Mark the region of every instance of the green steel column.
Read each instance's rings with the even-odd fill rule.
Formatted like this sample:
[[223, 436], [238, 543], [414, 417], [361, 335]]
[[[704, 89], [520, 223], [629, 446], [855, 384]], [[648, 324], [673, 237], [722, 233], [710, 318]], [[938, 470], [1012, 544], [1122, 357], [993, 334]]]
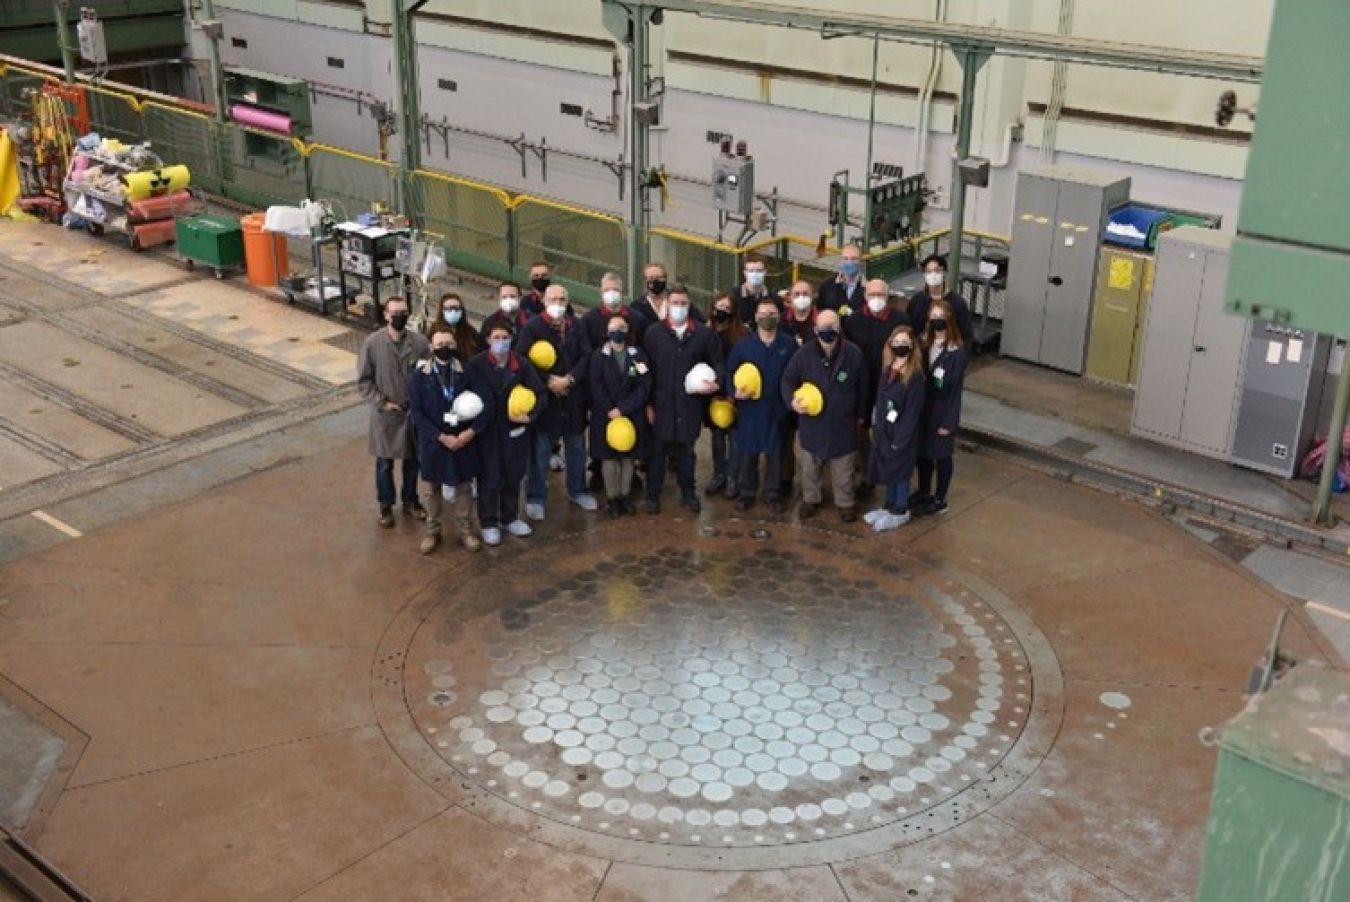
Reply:
[[56, 20], [58, 37], [63, 63], [65, 81], [73, 84], [75, 71], [74, 54], [75, 47], [72, 43], [66, 12], [68, 6], [68, 0], [54, 0], [53, 5]]
[[[962, 70], [962, 84], [954, 164], [965, 158], [969, 155], [971, 134], [974, 115], [974, 102], [976, 79], [979, 71], [992, 55], [992, 49], [977, 46], [952, 43], [951, 48]], [[951, 195], [951, 224], [949, 241], [950, 251], [947, 262], [949, 289], [954, 290], [959, 284], [964, 227], [965, 187], [954, 165]]]
[[[215, 106], [215, 118], [218, 123], [223, 123], [229, 118], [228, 105], [219, 49], [221, 34], [218, 23], [209, 30], [203, 28], [203, 34], [208, 38], [208, 52], [213, 102]], [[203, 12], [207, 22], [217, 23], [214, 7], [214, 0], [203, 0]]]
[[1342, 361], [1334, 403], [1328, 441], [1327, 452], [1312, 513], [1314, 522], [1321, 525], [1336, 526], [1336, 519], [1332, 510], [1331, 499], [1333, 492], [1335, 474], [1340, 458], [1343, 437], [1347, 422], [1347, 415], [1350, 410], [1350, 345], [1348, 345], [1346, 356]]
[[392, 0], [391, 17], [395, 83], [395, 101], [398, 112], [398, 129], [400, 137], [400, 155], [396, 189], [397, 194], [396, 209], [405, 215], [409, 213], [406, 192], [409, 174], [421, 167], [421, 130], [417, 54], [414, 19], [415, 14], [428, 0], [418, 0], [405, 7], [406, 0]]
[[628, 113], [630, 146], [629, 190], [630, 214], [626, 229], [628, 284], [630, 293], [636, 298], [641, 286], [641, 276], [649, 245], [650, 212], [646, 185], [649, 165], [650, 138], [648, 125], [639, 121], [634, 112], [636, 105], [648, 99], [648, 70], [650, 63], [650, 9], [643, 3], [631, 5], [629, 42], [629, 109]]

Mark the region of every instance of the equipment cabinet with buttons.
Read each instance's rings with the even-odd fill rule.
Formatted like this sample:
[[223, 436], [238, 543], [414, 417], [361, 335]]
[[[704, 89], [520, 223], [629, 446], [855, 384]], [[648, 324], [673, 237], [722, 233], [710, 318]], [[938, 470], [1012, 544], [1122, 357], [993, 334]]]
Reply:
[[1131, 425], [1131, 433], [1226, 461], [1232, 458], [1234, 426], [1239, 405], [1250, 327], [1248, 319], [1223, 311], [1232, 235], [1193, 226], [1181, 226], [1162, 235], [1157, 246], [1153, 289], [1148, 306], [1144, 339]]
[[1024, 169], [1018, 177], [1012, 232], [1012, 257], [1010, 262], [1001, 343], [1001, 354], [1080, 375], [1084, 372], [1100, 246], [1110, 212], [1129, 202], [1130, 179], [1110, 173], [1059, 166], [1041, 166]]
[[1331, 338], [1293, 327], [1254, 319], [1251, 324], [1233, 445], [1233, 462], [1241, 466], [1271, 473], [1288, 478], [1293, 476], [1302, 457], [1311, 445], [1316, 431], [1332, 343]]
[[[397, 270], [395, 263], [400, 239], [408, 237], [411, 233], [406, 229], [391, 229], [348, 222], [338, 224], [333, 228], [338, 250], [338, 279], [341, 296], [347, 297], [362, 290], [370, 296], [370, 303], [366, 305], [365, 315], [378, 323], [383, 317], [382, 293], [386, 298], [406, 293], [407, 277]], [[384, 286], [392, 283], [392, 292], [385, 292]]]

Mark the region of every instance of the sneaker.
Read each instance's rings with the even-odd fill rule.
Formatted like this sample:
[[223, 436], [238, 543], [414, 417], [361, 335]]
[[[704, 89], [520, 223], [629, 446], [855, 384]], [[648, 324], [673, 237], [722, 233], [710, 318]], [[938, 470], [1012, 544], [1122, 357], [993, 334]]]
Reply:
[[870, 526], [874, 526], [877, 521], [882, 517], [889, 514], [885, 507], [866, 512], [863, 517], [864, 522]]
[[691, 494], [682, 497], [682, 504], [691, 512], [696, 514], [701, 512], [701, 503], [696, 495]]
[[948, 509], [948, 505], [944, 498], [935, 498], [925, 507], [924, 512], [928, 515], [941, 515], [946, 513]]
[[526, 517], [537, 522], [542, 522], [545, 518], [545, 508], [543, 504], [535, 502], [528, 502], [525, 506], [525, 511]]
[[394, 519], [392, 506], [382, 505], [380, 508], [380, 513], [378, 521], [378, 525], [383, 528], [392, 528], [394, 525]]
[[550, 470], [554, 472], [561, 472], [564, 468], [564, 460], [562, 455], [555, 453], [550, 456], [549, 465]]
[[749, 496], [745, 496], [738, 498], [735, 502], [735, 509], [742, 512], [750, 510], [754, 503], [754, 499]]
[[422, 538], [419, 548], [420, 554], [427, 555], [435, 551], [441, 541], [441, 536], [437, 533], [428, 533]]
[[800, 506], [799, 515], [800, 519], [804, 520], [812, 518], [817, 512], [819, 508], [819, 502], [812, 503], [803, 501]]
[[485, 527], [481, 533], [483, 543], [490, 547], [494, 547], [500, 544], [502, 540], [501, 530], [497, 527]]
[[424, 507], [417, 501], [403, 503], [403, 514], [420, 521], [425, 521], [427, 518], [427, 513]]
[[646, 500], [644, 509], [647, 514], [661, 514], [661, 508], [660, 499], [656, 497], [648, 497]]
[[[593, 495], [587, 494], [581, 494], [570, 499], [572, 503], [576, 505], [586, 512], [593, 512], [597, 510], [599, 506], [597, 500]], [[542, 519], [542, 515], [539, 519]]]
[[912, 513], [921, 515], [925, 513], [925, 508], [933, 501], [933, 496], [929, 495], [916, 495], [910, 497], [908, 505], [908, 510]]
[[704, 494], [710, 497], [715, 495], [724, 490], [727, 484], [727, 479], [725, 475], [715, 475], [706, 486], [704, 490]]
[[872, 528], [878, 532], [882, 532], [896, 529], [904, 525], [909, 522], [911, 518], [909, 513], [896, 514], [883, 511], [881, 517], [875, 520], [872, 524]]
[[529, 537], [533, 532], [533, 528], [523, 520], [517, 519], [507, 525], [506, 530], [513, 536], [520, 538]]

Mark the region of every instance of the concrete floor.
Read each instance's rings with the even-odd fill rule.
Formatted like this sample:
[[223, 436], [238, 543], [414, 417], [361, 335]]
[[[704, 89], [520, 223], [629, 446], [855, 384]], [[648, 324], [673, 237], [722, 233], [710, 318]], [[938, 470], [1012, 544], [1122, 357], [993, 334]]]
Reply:
[[[59, 255], [122, 254], [85, 236], [0, 228], [1, 363], [36, 400], [3, 401], [3, 462], [29, 460], [27, 476], [0, 489], [0, 693], [30, 719], [41, 755], [3, 767], [46, 767], [20, 825], [27, 840], [98, 899], [364, 898], [609, 900], [1190, 899], [1198, 878], [1215, 753], [1197, 738], [1241, 709], [1241, 690], [1281, 608], [1292, 610], [1285, 648], [1303, 660], [1342, 661], [1300, 606], [1164, 515], [986, 454], [960, 452], [950, 514], [881, 536], [831, 518], [737, 517], [726, 500], [711, 501], [698, 518], [675, 513], [613, 522], [555, 501], [536, 536], [472, 556], [452, 545], [420, 557], [416, 523], [377, 529], [362, 414], [338, 370], [355, 361], [334, 324], [150, 258], [119, 258], [98, 292]], [[203, 380], [206, 358], [233, 361], [235, 374]], [[77, 331], [77, 322], [125, 322], [122, 333]], [[107, 374], [93, 381], [67, 375], [91, 359]]]

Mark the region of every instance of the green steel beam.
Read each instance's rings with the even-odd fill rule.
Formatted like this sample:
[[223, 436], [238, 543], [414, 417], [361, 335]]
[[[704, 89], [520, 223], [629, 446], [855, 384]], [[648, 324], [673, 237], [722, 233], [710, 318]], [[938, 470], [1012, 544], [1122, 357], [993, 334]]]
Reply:
[[[176, 13], [151, 15], [135, 20], [119, 18], [102, 20], [109, 53], [113, 55], [154, 49], [173, 48], [176, 56], [183, 43], [183, 17], [180, 7]], [[0, 28], [0, 54], [36, 61], [57, 61], [62, 58], [54, 19], [49, 19], [45, 24], [16, 28]]]
[[[976, 80], [978, 73], [991, 56], [991, 51], [984, 47], [956, 44], [951, 47], [962, 69], [962, 86], [960, 100], [960, 113], [956, 138], [955, 157], [958, 162], [969, 157], [973, 118], [970, 114], [974, 107]], [[957, 172], [952, 181], [949, 250], [947, 258], [948, 286], [953, 290], [958, 290], [960, 285], [965, 207], [966, 186]]]
[[667, 12], [683, 12], [711, 18], [808, 29], [834, 35], [855, 33], [864, 37], [876, 34], [884, 41], [925, 44], [934, 42], [983, 49], [991, 53], [1034, 59], [1061, 60], [1073, 63], [1256, 83], [1261, 79], [1264, 63], [1261, 57], [1206, 52], [970, 25], [938, 22], [876, 14], [849, 14], [827, 9], [791, 8], [761, 0], [737, 0], [733, 2], [706, 2], [702, 0], [663, 0], [655, 5]]

